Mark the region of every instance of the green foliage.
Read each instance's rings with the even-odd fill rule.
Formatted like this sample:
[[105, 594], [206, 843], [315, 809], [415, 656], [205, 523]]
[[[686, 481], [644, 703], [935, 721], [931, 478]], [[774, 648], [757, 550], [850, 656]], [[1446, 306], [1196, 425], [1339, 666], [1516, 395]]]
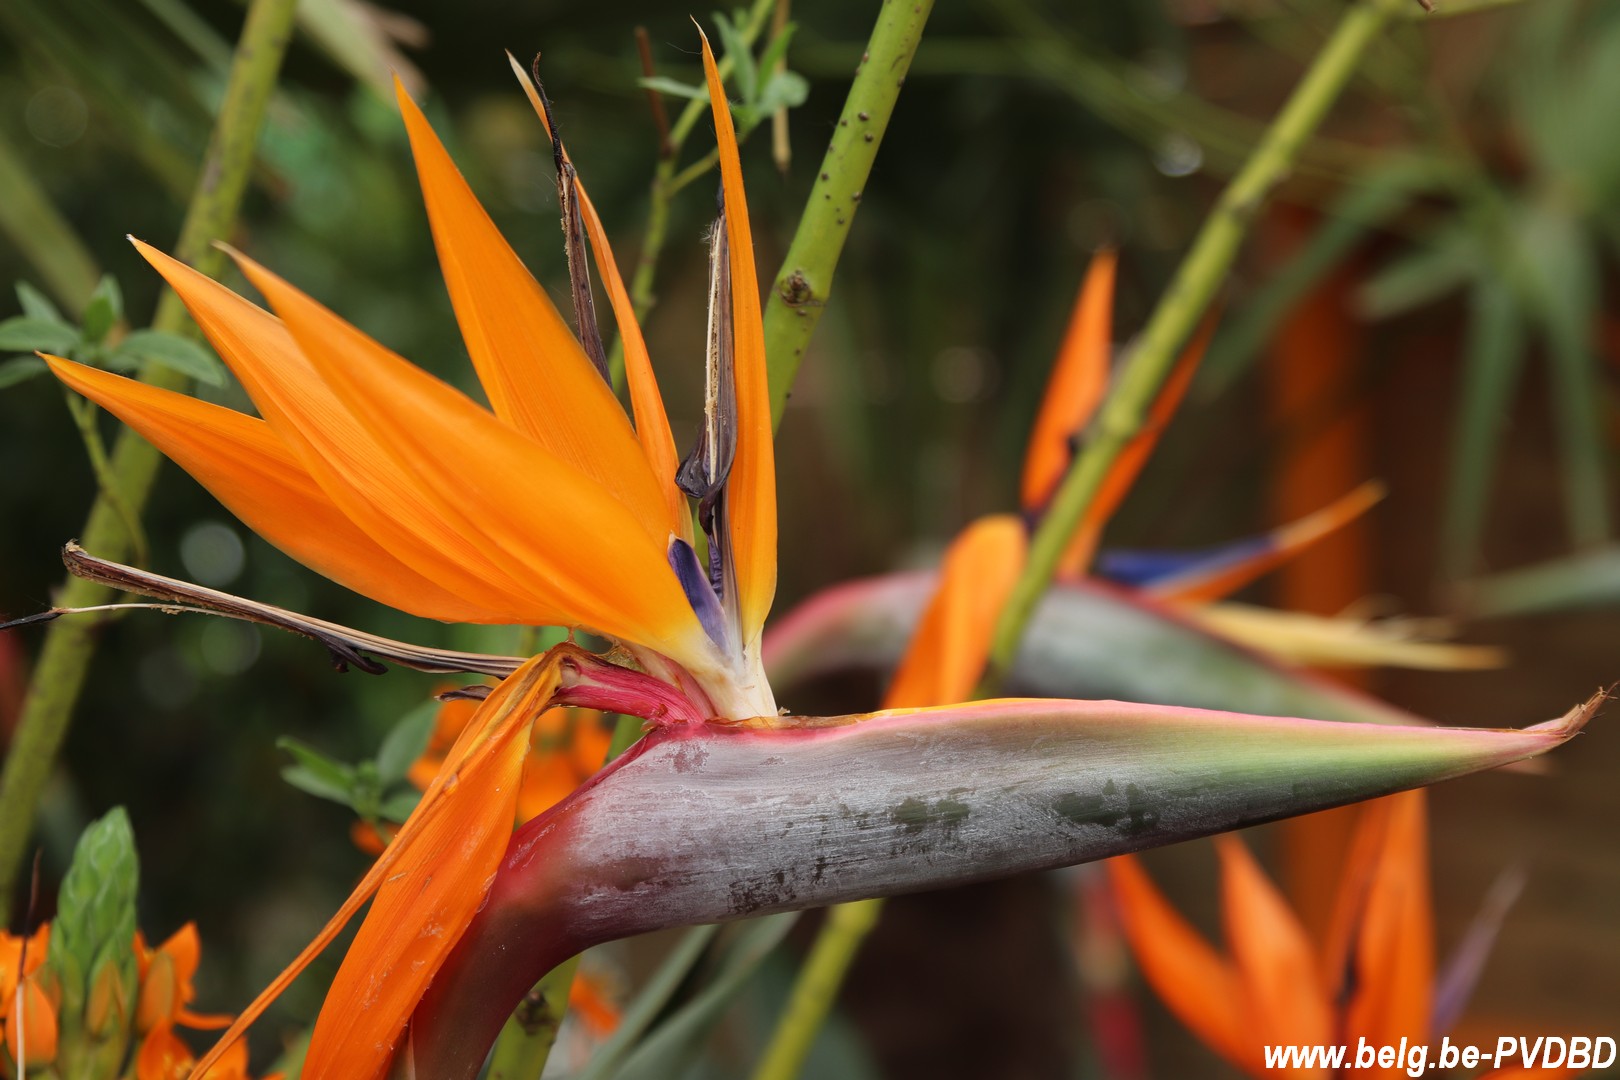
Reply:
[[[0, 352], [44, 353], [63, 356], [91, 366], [133, 375], [150, 363], [165, 367], [212, 386], [225, 385], [225, 369], [210, 351], [183, 335], [145, 328], [120, 336], [113, 332], [124, 320], [122, 290], [111, 275], [102, 278], [86, 306], [81, 324], [74, 325], [37, 289], [25, 282], [16, 283], [16, 292], [24, 314], [0, 322]], [[0, 362], [0, 389], [23, 382], [45, 372], [47, 366], [34, 355], [21, 355]]]
[[439, 704], [431, 700], [405, 714], [387, 733], [373, 758], [350, 764], [332, 758], [296, 738], [281, 737], [276, 745], [290, 754], [295, 761], [281, 770], [284, 781], [306, 793], [351, 808], [364, 823], [375, 826], [383, 822], [403, 822], [419, 801], [420, 794], [407, 780], [408, 769], [426, 750], [434, 731]]
[[[730, 103], [741, 138], [777, 110], [796, 108], [808, 97], [809, 83], [803, 76], [785, 68], [777, 70], [795, 33], [796, 25], [790, 22], [766, 42], [759, 55], [755, 56], [741, 27], [748, 13], [740, 11], [731, 17], [717, 10], [712, 17], [718, 32], [723, 56], [732, 62], [733, 80], [741, 100]], [[663, 75], [637, 80], [642, 87], [687, 100], [707, 101], [708, 93], [704, 83], [689, 84]]]

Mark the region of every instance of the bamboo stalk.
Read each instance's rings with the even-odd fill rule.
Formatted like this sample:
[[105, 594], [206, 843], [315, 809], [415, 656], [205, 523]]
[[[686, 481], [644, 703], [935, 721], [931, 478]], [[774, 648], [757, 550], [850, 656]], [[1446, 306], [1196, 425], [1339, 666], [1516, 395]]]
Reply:
[[1358, 0], [1345, 11], [1333, 33], [1240, 172], [1223, 191], [1148, 321], [1136, 348], [1122, 368], [1082, 448], [1032, 538], [1028, 562], [998, 622], [980, 694], [991, 697], [1014, 658], [1025, 627], [1053, 577], [1062, 552], [1116, 458], [1142, 426], [1149, 406], [1226, 276], [1258, 212], [1274, 187], [1286, 177], [1299, 151], [1337, 99], [1363, 54], [1392, 18], [1398, 17], [1411, 0]]
[[931, 0], [909, 3], [888, 3], [883, 5], [788, 252], [767, 299], [763, 319], [774, 422], [779, 426], [793, 382], [830, 293], [835, 269], [856, 214], [878, 150], [933, 5]]
[[[247, 15], [214, 131], [175, 249], [175, 256], [213, 277], [225, 259], [211, 244], [227, 235], [236, 221], [269, 101], [292, 29], [296, 0], [253, 0]], [[0, 775], [0, 907], [10, 895], [31, 833], [39, 796], [54, 764], [84, 683], [96, 640], [94, 623], [73, 619], [54, 622], [46, 634], [15, 735]], [[122, 431], [111, 454], [109, 472], [130, 508], [138, 514], [147, 501], [162, 458], [155, 449], [129, 430]], [[100, 554], [118, 561], [129, 552], [132, 540], [113, 501], [99, 494], [81, 533], [81, 541]], [[74, 608], [102, 603], [112, 594], [105, 587], [71, 578], [57, 594], [57, 603]], [[163, 292], [151, 327], [170, 333], [183, 332], [189, 324], [183, 305], [172, 291]], [[145, 383], [179, 390], [188, 380], [171, 369], [149, 363], [139, 374]]]

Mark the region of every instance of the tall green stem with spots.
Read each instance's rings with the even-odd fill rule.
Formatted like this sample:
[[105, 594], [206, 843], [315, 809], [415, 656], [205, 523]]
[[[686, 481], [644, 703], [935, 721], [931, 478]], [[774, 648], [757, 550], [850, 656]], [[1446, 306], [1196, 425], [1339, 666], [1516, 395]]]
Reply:
[[1062, 553], [1117, 457], [1141, 428], [1147, 412], [1174, 363], [1224, 281], [1251, 226], [1272, 190], [1286, 177], [1301, 147], [1327, 114], [1366, 51], [1392, 19], [1402, 15], [1413, 0], [1357, 0], [1347, 7], [1334, 31], [1241, 170], [1225, 188], [1153, 312], [1133, 352], [1123, 366], [1086, 439], [1032, 538], [1028, 562], [999, 618], [980, 695], [992, 697], [1012, 663], [1027, 624], [1054, 575]]
[[773, 416], [779, 426], [793, 382], [831, 291], [835, 269], [855, 217], [878, 150], [933, 5], [932, 0], [904, 3], [893, 0], [883, 5], [789, 249], [768, 296], [763, 317]]

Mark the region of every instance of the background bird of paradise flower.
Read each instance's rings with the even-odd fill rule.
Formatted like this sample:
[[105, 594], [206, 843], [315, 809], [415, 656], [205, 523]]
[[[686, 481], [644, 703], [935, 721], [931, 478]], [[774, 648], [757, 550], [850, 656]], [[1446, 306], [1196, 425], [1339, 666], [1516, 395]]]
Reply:
[[[1334, 614], [1367, 596], [1391, 595], [1403, 612], [1543, 611], [1470, 625], [1470, 640], [1510, 647], [1512, 667], [1476, 675], [1376, 674], [1378, 690], [1421, 715], [1508, 723], [1611, 678], [1606, 464], [1615, 330], [1601, 300], [1612, 291], [1615, 167], [1600, 133], [1617, 30], [1606, 6], [1527, 2], [1512, 9], [1396, 31], [1317, 140], [1240, 264], [1204, 377], [1108, 537], [1135, 547], [1199, 547], [1313, 511], [1371, 475], [1391, 488], [1386, 505], [1249, 596]], [[1087, 257], [1103, 241], [1124, 247], [1117, 325], [1138, 326], [1210, 199], [1325, 31], [1328, 8], [1173, 4], [1078, 12], [1038, 4], [992, 3], [935, 14], [869, 187], [839, 285], [782, 432], [784, 578], [779, 609], [837, 580], [923, 563], [973, 515], [1013, 505], [1018, 457]], [[291, 734], [338, 761], [362, 761], [430, 688], [424, 678], [332, 679], [294, 642], [227, 625], [124, 620], [109, 628], [84, 713], [120, 719], [78, 728], [48, 806], [43, 882], [59, 880], [82, 824], [116, 802], [129, 804], [145, 848], [144, 926], [203, 925], [207, 1001], [244, 1000], [336, 900], [360, 865], [339, 812], [282, 787], [274, 739]], [[115, 273], [133, 321], [148, 312], [153, 289], [117, 237], [171, 233], [235, 27], [225, 13], [81, 0], [51, 7], [24, 0], [0, 12], [8, 118], [0, 129], [10, 207], [21, 176], [43, 191], [84, 244], [55, 243], [41, 214], [7, 225], [3, 277], [89, 295], [99, 269]], [[374, 90], [387, 20], [335, 4], [316, 5], [277, 97], [243, 230], [255, 252], [403, 351], [460, 370], [396, 121]], [[1476, 1000], [1484, 1023], [1597, 1024], [1619, 998], [1612, 833], [1614, 740], [1600, 725], [1541, 787], [1504, 775], [1435, 794], [1438, 938], [1455, 942], [1502, 865], [1528, 859], [1528, 892], [1507, 923]], [[412, 11], [434, 38], [412, 54], [459, 139], [458, 155], [547, 284], [562, 281], [545, 145], [494, 50], [544, 48], [549, 86], [567, 105], [566, 132], [617, 243], [638, 245], [659, 150], [626, 10], [603, 22], [559, 10], [456, 18], [425, 4]], [[1018, 882], [892, 904], [845, 1001], [864, 1038], [832, 1047], [893, 1069], [1053, 1069], [1080, 1050], [1072, 982], [1050, 940], [1050, 883]], [[93, 490], [78, 437], [53, 388], [32, 380], [0, 392], [5, 476], [0, 611], [39, 608], [59, 571], [46, 559]], [[145, 522], [155, 564], [244, 592], [404, 636], [405, 623], [295, 570], [182, 480], [167, 477]], [[763, 269], [774, 267], [866, 32], [869, 12], [835, 5], [800, 11], [787, 59], [810, 93], [788, 116], [789, 176], [772, 182], [773, 123], [756, 127], [746, 154]], [[713, 208], [705, 182], [672, 199], [650, 328], [657, 356], [693, 340], [702, 276], [696, 235]], [[1332, 872], [1304, 856], [1327, 845], [1287, 832], [1262, 839], [1309, 925], [1326, 923]], [[660, 77], [696, 82], [684, 19], [642, 12]], [[1159, 878], [1214, 925], [1202, 852], [1154, 857]], [[861, 673], [803, 690], [794, 704], [868, 708], [880, 686]], [[1154, 1039], [1158, 1069], [1213, 1068], [1189, 1042]], [[700, 407], [693, 379], [660, 369], [678, 425]], [[1455, 583], [1531, 563], [1540, 571], [1461, 592]], [[29, 659], [0, 637], [0, 693]], [[463, 627], [446, 643], [512, 651]], [[896, 991], [950, 980], [947, 1002]], [[318, 998], [287, 1002], [284, 1027], [311, 1015]], [[108, 292], [88, 314], [119, 321]]]

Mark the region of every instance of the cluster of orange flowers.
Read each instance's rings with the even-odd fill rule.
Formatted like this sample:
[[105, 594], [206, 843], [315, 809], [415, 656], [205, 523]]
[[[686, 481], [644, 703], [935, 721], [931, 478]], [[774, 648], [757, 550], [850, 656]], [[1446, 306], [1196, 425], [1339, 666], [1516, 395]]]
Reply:
[[[214, 1031], [230, 1024], [230, 1016], [198, 1014], [189, 1009], [195, 995], [193, 980], [200, 961], [200, 943], [195, 924], [188, 923], [154, 950], [138, 930], [131, 944], [138, 976], [138, 991], [132, 1007], [126, 1000], [112, 964], [102, 967], [103, 976], [92, 985], [81, 1017], [72, 1018], [73, 1025], [97, 1040], [116, 1044], [124, 1041], [110, 1037], [122, 1025], [136, 1048], [127, 1063], [107, 1065], [118, 1080], [184, 1080], [191, 1075], [196, 1060], [189, 1046], [176, 1034], [175, 1027]], [[51, 925], [45, 922], [30, 935], [13, 936], [0, 930], [0, 1020], [4, 1033], [0, 1077], [28, 1076], [34, 1080], [66, 1080], [63, 1041], [62, 990], [45, 962], [49, 953]], [[249, 1080], [247, 1045], [239, 1042], [197, 1080]]]

